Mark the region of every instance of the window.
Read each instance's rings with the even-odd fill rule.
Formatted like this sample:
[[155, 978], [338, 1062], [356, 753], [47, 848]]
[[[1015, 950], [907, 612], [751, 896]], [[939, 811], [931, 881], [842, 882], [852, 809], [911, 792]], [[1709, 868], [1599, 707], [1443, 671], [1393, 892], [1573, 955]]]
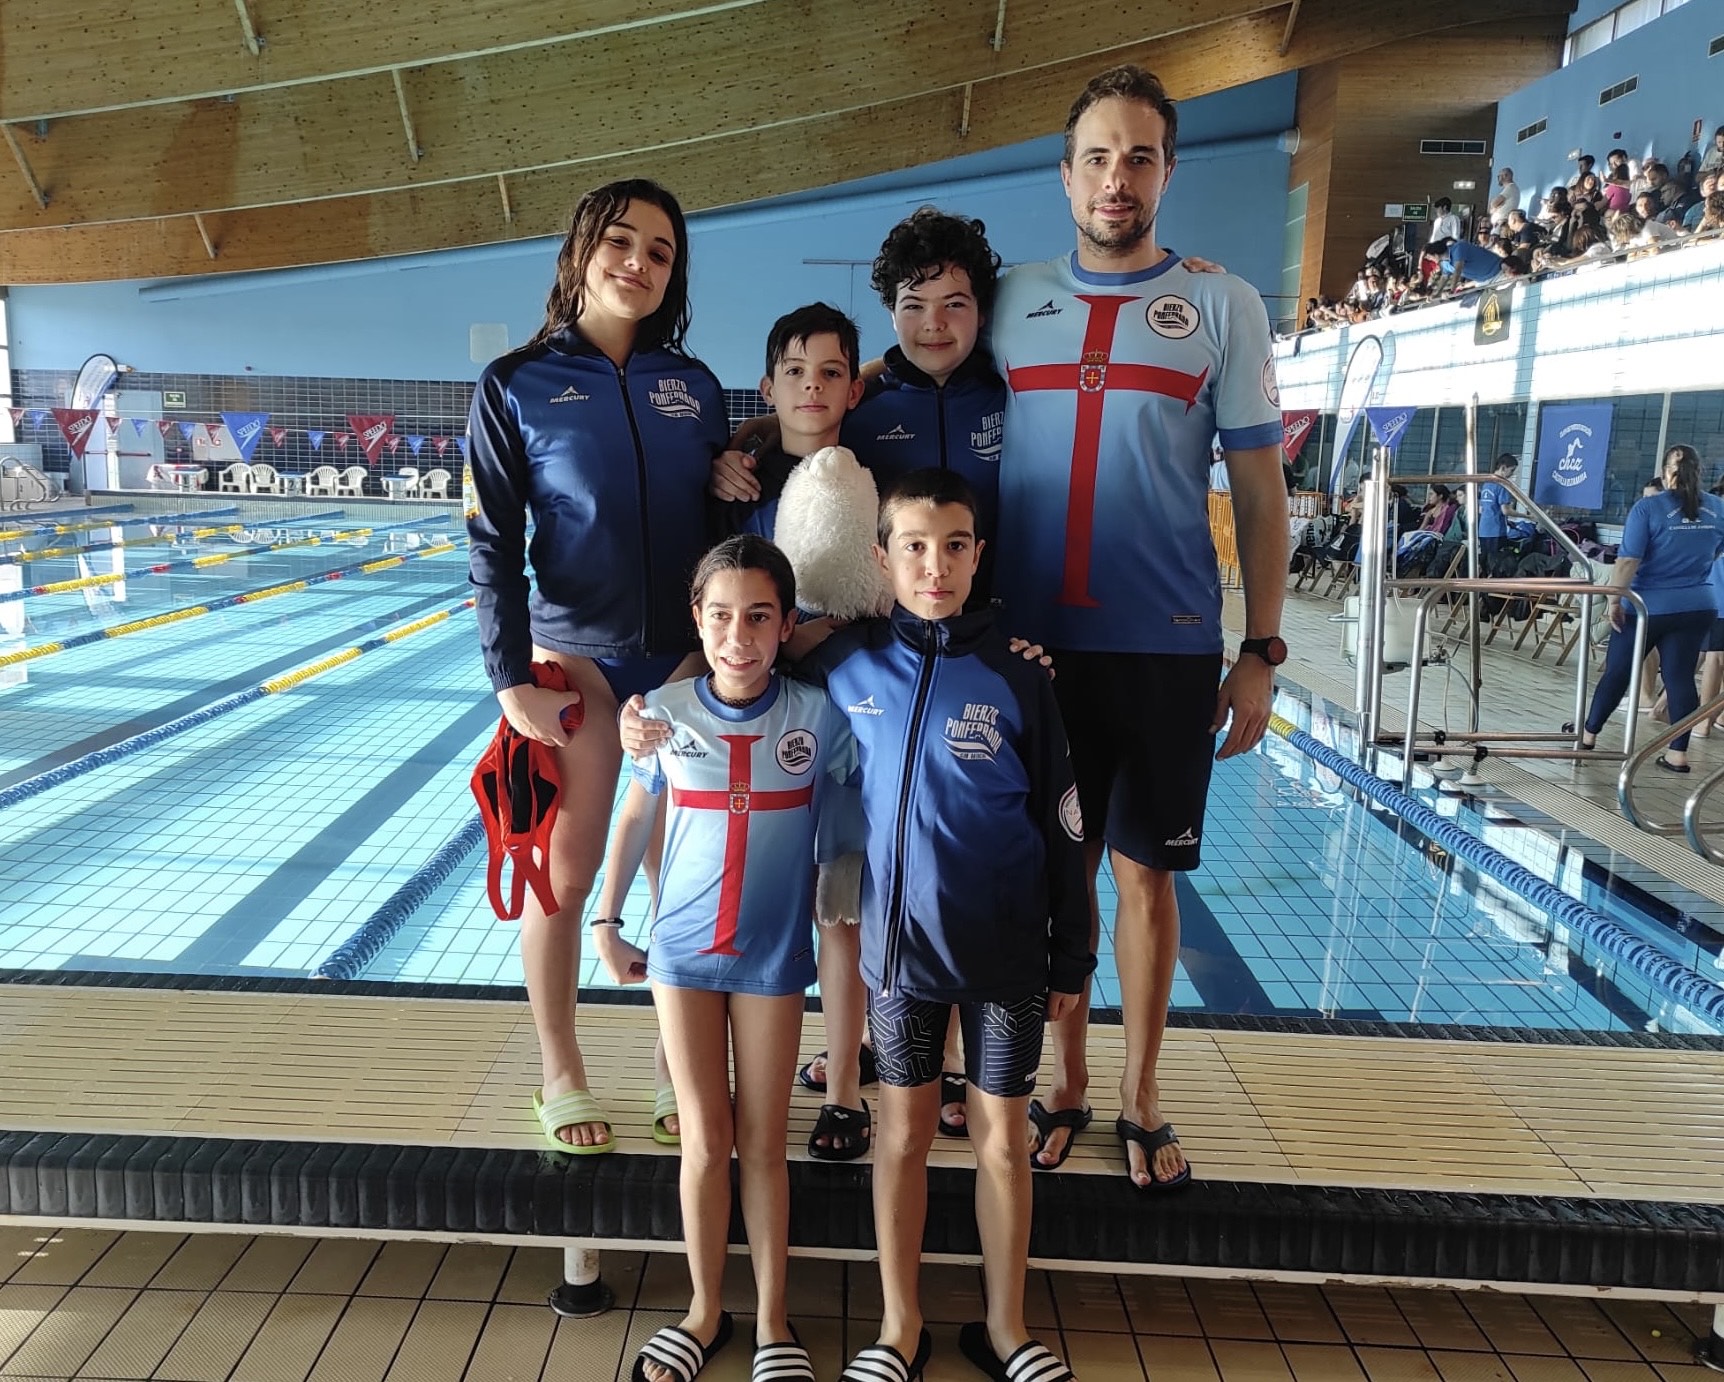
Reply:
[[1568, 61], [1575, 61], [1606, 46], [1613, 38], [1614, 14], [1606, 16], [1583, 27], [1570, 36], [1568, 43], [1569, 51]]
[[1436, 420], [1436, 410], [1432, 408], [1419, 408], [1409, 423], [1398, 444], [1392, 467], [1392, 474], [1398, 477], [1407, 476], [1418, 477], [1430, 474], [1431, 446]]
[[1724, 52], [1724, 35], [1720, 35], [1711, 41], [1708, 48], [1708, 57], [1714, 57]]
[[1481, 157], [1486, 154], [1486, 142], [1482, 140], [1459, 140], [1425, 139], [1420, 141], [1420, 155], [1459, 155]]
[[1607, 88], [1600, 93], [1599, 104], [1604, 105], [1636, 90], [1638, 85], [1638, 76], [1632, 76]]
[[1545, 117], [1540, 119], [1517, 132], [1516, 137], [1516, 143], [1523, 143], [1547, 130], [1548, 121]]
[[1662, 0], [1631, 0], [1616, 10], [1613, 38], [1618, 39], [1658, 18], [1663, 11]]
[[[1687, 0], [1628, 0], [1613, 11], [1573, 32], [1564, 44], [1563, 67], [1589, 54], [1680, 7]], [[1724, 46], [1724, 36], [1713, 42], [1708, 55], [1716, 55]]]
[[1665, 446], [1683, 443], [1693, 445], [1704, 461], [1702, 483], [1709, 488], [1724, 475], [1724, 391], [1714, 391], [1672, 394], [1665, 438]]

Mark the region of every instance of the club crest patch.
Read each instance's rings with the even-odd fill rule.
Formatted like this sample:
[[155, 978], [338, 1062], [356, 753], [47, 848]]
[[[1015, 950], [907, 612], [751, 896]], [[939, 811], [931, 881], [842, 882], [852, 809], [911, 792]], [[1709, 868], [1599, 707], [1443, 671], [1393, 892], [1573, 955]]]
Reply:
[[806, 773], [813, 764], [817, 751], [817, 738], [812, 731], [800, 728], [786, 731], [778, 741], [775, 754], [776, 760], [781, 769], [790, 774], [799, 775]]
[[1158, 335], [1171, 339], [1183, 339], [1192, 335], [1200, 326], [1201, 314], [1194, 304], [1177, 295], [1166, 294], [1151, 302], [1146, 310], [1147, 325]]
[[1062, 797], [1059, 806], [1059, 815], [1061, 826], [1072, 840], [1082, 842], [1084, 838], [1083, 825], [1076, 787], [1072, 785]]
[[1279, 408], [1280, 404], [1280, 398], [1273, 358], [1265, 361], [1262, 373], [1262, 382], [1264, 394], [1267, 401], [1271, 406]]

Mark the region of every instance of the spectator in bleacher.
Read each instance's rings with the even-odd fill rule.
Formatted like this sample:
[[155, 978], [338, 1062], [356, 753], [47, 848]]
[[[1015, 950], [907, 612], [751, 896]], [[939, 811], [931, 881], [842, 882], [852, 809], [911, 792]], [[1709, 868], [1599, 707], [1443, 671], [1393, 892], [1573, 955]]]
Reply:
[[1715, 190], [1706, 198], [1703, 215], [1694, 232], [1694, 237], [1714, 237], [1724, 231], [1724, 190]]
[[1506, 224], [1507, 235], [1518, 254], [1528, 254], [1544, 243], [1544, 236], [1540, 227], [1529, 219], [1524, 211], [1517, 208], [1510, 215]]
[[1662, 219], [1662, 206], [1656, 193], [1646, 192], [1636, 198], [1633, 213], [1613, 213], [1617, 216], [1632, 215], [1643, 224], [1635, 229], [1641, 238], [1641, 243], [1659, 244], [1677, 238], [1677, 230]]
[[1633, 197], [1630, 188], [1630, 180], [1626, 163], [1619, 167], [1613, 167], [1608, 171], [1603, 184], [1604, 203], [1607, 211], [1631, 210]]
[[1515, 181], [1512, 168], [1504, 166], [1497, 175], [1498, 191], [1488, 205], [1489, 218], [1494, 227], [1506, 224], [1511, 213], [1520, 208], [1521, 192]]
[[1674, 180], [1665, 189], [1663, 208], [1658, 218], [1679, 231], [1688, 212], [1703, 201], [1705, 194], [1701, 183], [1697, 181], [1691, 185], [1681, 184]]
[[1566, 187], [1558, 186], [1550, 189], [1541, 207], [1537, 218], [1554, 239], [1569, 220], [1571, 208]]
[[1714, 132], [1711, 142], [1700, 161], [1698, 171], [1702, 174], [1724, 170], [1724, 126], [1719, 126]]
[[1452, 209], [1452, 204], [1449, 198], [1439, 198], [1434, 204], [1435, 217], [1432, 223], [1428, 246], [1431, 252], [1441, 253], [1448, 243], [1462, 239], [1464, 235], [1464, 228], [1460, 217]]
[[1429, 487], [1427, 498], [1421, 513], [1420, 528], [1442, 534], [1447, 533], [1458, 511], [1458, 504], [1453, 491], [1444, 485], [1438, 484]]
[[1581, 183], [1586, 176], [1594, 171], [1596, 164], [1594, 156], [1583, 153], [1578, 156], [1576, 176], [1568, 183], [1568, 189], [1571, 194]]
[[[1658, 649], [1671, 724], [1693, 714], [1699, 703], [1694, 677], [1701, 650], [1718, 615], [1709, 579], [1712, 566], [1724, 548], [1724, 501], [1700, 491], [1701, 459], [1691, 446], [1675, 445], [1666, 452], [1662, 469], [1665, 491], [1639, 500], [1629, 513], [1608, 583], [1620, 589], [1632, 589], [1644, 602], [1647, 614], [1646, 645]], [[1626, 693], [1631, 666], [1635, 615], [1618, 595], [1609, 599], [1609, 616], [1613, 630], [1600, 679], [1580, 735], [1581, 747], [1594, 748], [1597, 736]], [[1657, 762], [1668, 771], [1687, 775], [1687, 734], [1675, 737]]]
[[1599, 210], [1604, 210], [1606, 201], [1603, 182], [1595, 172], [1588, 172], [1579, 179], [1577, 185], [1570, 192], [1571, 205], [1584, 200]]
[[1503, 274], [1505, 260], [1495, 250], [1457, 239], [1450, 245], [1445, 258], [1444, 272], [1434, 291], [1455, 291], [1463, 284], [1483, 284]]
[[1610, 150], [1607, 155], [1607, 162], [1604, 177], [1606, 182], [1619, 181], [1626, 183], [1632, 178], [1628, 152], [1622, 146]]
[[1637, 198], [1644, 192], [1660, 193], [1664, 185], [1670, 180], [1668, 167], [1656, 158], [1650, 157], [1642, 164], [1639, 176], [1630, 181], [1630, 192]]

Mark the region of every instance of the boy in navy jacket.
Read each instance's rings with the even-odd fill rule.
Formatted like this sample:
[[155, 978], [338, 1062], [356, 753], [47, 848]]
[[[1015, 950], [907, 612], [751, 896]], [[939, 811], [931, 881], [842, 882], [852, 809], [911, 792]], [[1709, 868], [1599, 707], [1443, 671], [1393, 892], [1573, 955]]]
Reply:
[[956, 1003], [963, 1028], [971, 1136], [977, 1145], [977, 1207], [984, 1253], [989, 1319], [963, 1327], [962, 1350], [984, 1371], [1057, 1382], [1071, 1374], [1024, 1329], [1023, 1300], [1033, 1192], [1023, 1133], [1041, 1054], [1044, 1021], [1070, 1010], [1093, 968], [1081, 822], [1063, 728], [1046, 671], [1011, 651], [991, 608], [964, 614], [981, 553], [973, 490], [952, 470], [923, 470], [896, 480], [882, 500], [877, 556], [893, 582], [897, 605], [889, 618], [842, 628], [797, 669], [823, 684], [859, 742], [868, 863], [862, 898], [862, 972], [869, 991], [869, 1023], [881, 1081], [881, 1121], [874, 1151], [874, 1202], [885, 1308], [880, 1341], [852, 1362], [844, 1378], [872, 1378], [894, 1360], [918, 1376], [930, 1350], [917, 1295], [926, 1206], [926, 1160], [935, 1131], [947, 1013]]

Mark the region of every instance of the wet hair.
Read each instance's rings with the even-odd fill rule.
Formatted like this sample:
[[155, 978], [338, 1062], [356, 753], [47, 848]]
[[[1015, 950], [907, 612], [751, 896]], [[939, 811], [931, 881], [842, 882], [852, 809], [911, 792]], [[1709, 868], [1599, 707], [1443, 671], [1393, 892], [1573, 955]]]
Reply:
[[1686, 444], [1676, 444], [1667, 448], [1661, 471], [1675, 461], [1676, 473], [1669, 489], [1678, 496], [1683, 518], [1691, 520], [1698, 516], [1701, 497], [1701, 460], [1695, 448]]
[[1505, 452], [1499, 455], [1493, 466], [1493, 472], [1499, 474], [1506, 473], [1519, 470], [1519, 460], [1514, 454]]
[[981, 317], [986, 318], [991, 312], [1001, 261], [987, 241], [983, 221], [949, 214], [925, 205], [893, 227], [887, 235], [872, 266], [870, 282], [888, 310], [894, 309], [900, 289], [916, 287], [950, 267], [964, 270]]
[[1064, 128], [1064, 150], [1061, 161], [1069, 167], [1073, 161], [1075, 128], [1083, 114], [1102, 100], [1116, 97], [1147, 105], [1161, 115], [1165, 123], [1163, 150], [1166, 162], [1171, 165], [1175, 158], [1177, 131], [1177, 115], [1175, 105], [1158, 78], [1136, 65], [1124, 64], [1099, 73], [1088, 82], [1071, 107]]
[[889, 545], [896, 516], [904, 508], [918, 504], [936, 506], [955, 504], [967, 508], [974, 520], [978, 510], [978, 502], [973, 488], [958, 472], [945, 468], [929, 468], [906, 473], [888, 485], [881, 499], [878, 521], [878, 542], [883, 549]]
[[605, 230], [623, 218], [631, 201], [657, 206], [671, 222], [675, 250], [661, 307], [638, 324], [636, 346], [643, 349], [666, 348], [682, 351], [690, 320], [688, 297], [689, 247], [685, 219], [676, 197], [658, 183], [645, 179], [625, 179], [602, 185], [583, 194], [574, 210], [571, 225], [557, 256], [556, 277], [547, 302], [544, 324], [528, 344], [538, 345], [557, 332], [574, 327], [585, 305], [585, 275]]
[[814, 303], [799, 308], [780, 317], [770, 330], [766, 347], [766, 374], [771, 376], [790, 347], [799, 342], [806, 344], [815, 335], [830, 333], [836, 336], [849, 367], [851, 378], [855, 379], [859, 366], [859, 339], [857, 326], [846, 314], [826, 303]]
[[788, 614], [796, 609], [796, 580], [790, 561], [774, 543], [758, 535], [745, 533], [728, 538], [709, 550], [698, 563], [690, 583], [690, 603], [697, 608], [702, 604], [707, 586], [717, 574], [728, 571], [764, 571], [772, 582], [779, 600], [781, 614]]

